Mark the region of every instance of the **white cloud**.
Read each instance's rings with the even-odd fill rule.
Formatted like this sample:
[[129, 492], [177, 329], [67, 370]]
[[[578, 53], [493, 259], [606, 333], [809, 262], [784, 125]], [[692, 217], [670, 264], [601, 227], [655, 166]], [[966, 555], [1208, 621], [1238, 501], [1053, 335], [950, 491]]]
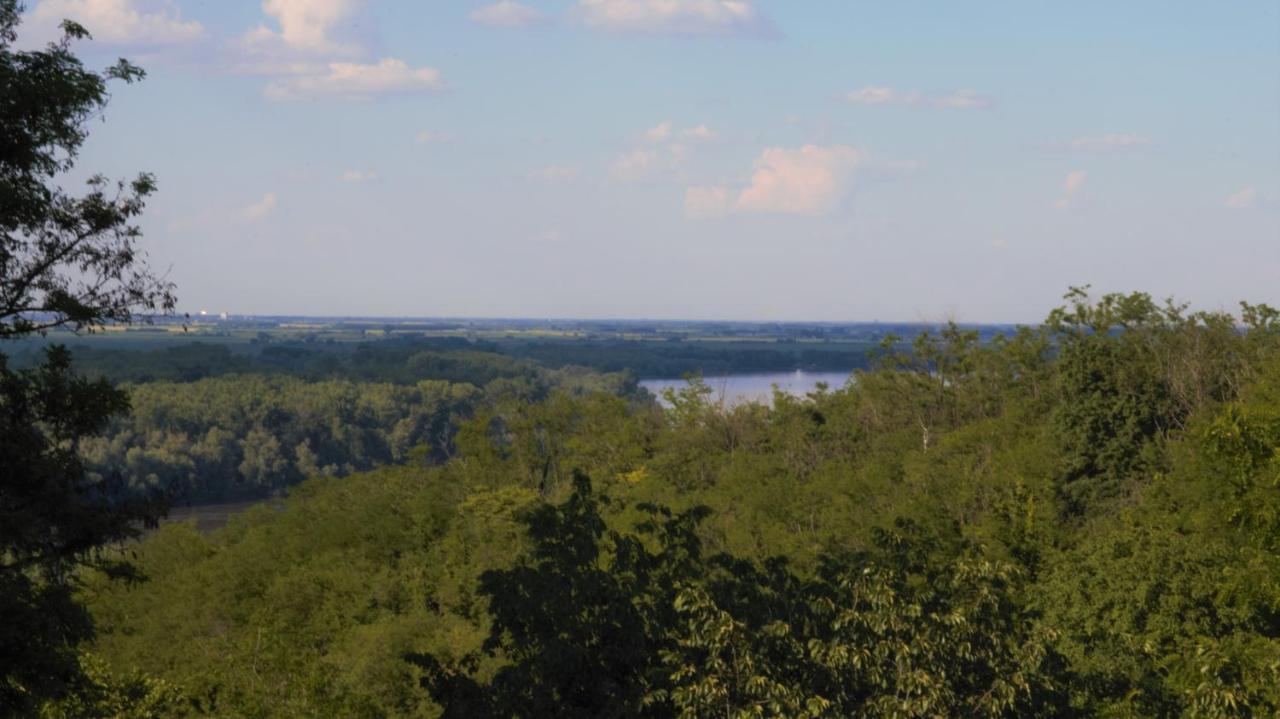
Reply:
[[856, 148], [843, 145], [826, 146], [806, 145], [795, 149], [776, 147], [764, 149], [755, 161], [752, 175], [744, 188], [735, 190], [723, 185], [693, 185], [686, 188], [684, 199], [684, 214], [691, 219], [709, 219], [722, 217], [734, 212], [809, 215], [820, 215], [835, 209], [846, 194], [854, 172], [865, 164], [864, 154]]
[[1087, 178], [1087, 173], [1082, 170], [1074, 170], [1067, 173], [1063, 182], [1063, 192], [1059, 199], [1054, 203], [1056, 208], [1063, 209], [1071, 205], [1076, 195], [1083, 186]]
[[177, 7], [170, 2], [157, 0], [42, 0], [25, 15], [23, 32], [45, 40], [61, 37], [59, 26], [64, 19], [71, 19], [83, 25], [97, 41], [121, 45], [172, 45], [199, 41], [205, 37], [205, 30], [198, 21], [184, 21]]
[[482, 25], [509, 27], [521, 27], [541, 23], [545, 18], [540, 12], [533, 8], [511, 0], [499, 0], [501, 1], [476, 9], [468, 15], [469, 19]]
[[1103, 135], [1079, 137], [1071, 140], [1068, 144], [1071, 149], [1090, 151], [1105, 151], [1137, 148], [1151, 145], [1152, 141], [1147, 137], [1141, 135], [1129, 133], [1108, 133]]
[[[444, 88], [438, 69], [430, 67], [411, 67], [404, 60], [388, 57], [372, 62], [367, 62], [372, 24], [366, 13], [367, 0], [263, 0], [261, 6], [269, 21], [246, 33], [235, 46], [242, 56], [235, 71], [269, 76], [274, 79], [264, 89], [264, 95], [271, 100], [290, 100], [318, 97], [359, 100], [381, 95], [429, 92]], [[432, 141], [420, 135], [419, 142]]]
[[685, 190], [684, 205], [685, 216], [694, 219], [709, 219], [721, 217], [727, 214], [731, 208], [729, 189], [723, 186], [690, 186]]
[[715, 139], [716, 133], [706, 125], [702, 124], [692, 127], [677, 130], [671, 121], [664, 121], [643, 132], [643, 139], [647, 142], [653, 144], [661, 144], [676, 140], [697, 141], [703, 141]]
[[1087, 173], [1082, 170], [1076, 170], [1068, 173], [1064, 181], [1064, 189], [1069, 193], [1075, 193], [1084, 183], [1087, 177]]
[[267, 192], [259, 201], [244, 208], [242, 212], [242, 217], [248, 221], [254, 221], [259, 220], [267, 216], [273, 212], [277, 205], [277, 199], [274, 192]]
[[971, 90], [961, 89], [945, 95], [927, 98], [928, 104], [933, 107], [956, 109], [974, 109], [990, 107], [994, 102], [989, 98], [978, 94]]
[[268, 85], [264, 92], [268, 98], [276, 100], [289, 100], [307, 97], [328, 96], [350, 99], [365, 99], [376, 95], [430, 92], [444, 88], [438, 70], [429, 67], [411, 68], [404, 61], [392, 58], [385, 58], [374, 64], [335, 62], [327, 64], [327, 72], [282, 78]]
[[634, 182], [675, 173], [685, 164], [689, 154], [687, 147], [680, 143], [673, 142], [656, 148], [638, 148], [624, 153], [615, 159], [610, 168], [610, 175], [616, 182]]
[[863, 154], [854, 148], [840, 145], [827, 147], [807, 145], [797, 149], [775, 148], [765, 149], [755, 163], [755, 168], [748, 187], [739, 194], [735, 206], [739, 210], [749, 212], [816, 215], [827, 212], [834, 208], [844, 194], [853, 171], [863, 160]]
[[1250, 206], [1257, 200], [1257, 192], [1254, 187], [1250, 186], [1242, 189], [1228, 197], [1225, 201], [1225, 206], [1232, 209], [1242, 209]]
[[845, 100], [852, 104], [876, 106], [924, 107], [946, 109], [976, 109], [989, 107], [994, 104], [991, 98], [980, 95], [971, 90], [956, 90], [944, 95], [928, 95], [915, 91], [901, 91], [889, 87], [871, 85], [845, 94]]
[[247, 49], [270, 52], [286, 49], [316, 53], [351, 55], [359, 51], [359, 46], [348, 38], [339, 37], [338, 30], [352, 25], [351, 20], [363, 8], [364, 0], [263, 0], [262, 11], [280, 27], [278, 31], [261, 25], [245, 34], [243, 44]]
[[530, 172], [527, 177], [530, 179], [551, 182], [560, 182], [572, 180], [578, 176], [578, 167], [559, 165], [549, 165]]
[[377, 174], [371, 170], [348, 170], [341, 175], [341, 179], [346, 182], [358, 183], [371, 181], [377, 178]]
[[881, 86], [867, 86], [846, 94], [846, 100], [852, 104], [878, 105], [893, 104], [900, 101], [900, 95], [890, 88]]
[[716, 133], [704, 124], [690, 128], [686, 128], [679, 133], [682, 139], [699, 141], [715, 139]]
[[628, 182], [641, 180], [657, 171], [663, 163], [657, 151], [645, 149], [637, 149], [619, 156], [611, 165], [610, 172], [611, 177], [617, 181]]
[[663, 121], [640, 134], [641, 144], [616, 158], [609, 172], [614, 180], [626, 182], [642, 180], [652, 176], [675, 171], [682, 167], [690, 154], [689, 145], [695, 142], [713, 139], [716, 134], [704, 124], [679, 130], [671, 121]]
[[667, 141], [670, 137], [672, 132], [672, 123], [669, 121], [665, 121], [644, 132], [645, 140], [652, 143], [659, 143]]
[[756, 10], [751, 0], [579, 0], [576, 13], [587, 26], [617, 31], [693, 35], [740, 35], [761, 34], [769, 29], [769, 25]]

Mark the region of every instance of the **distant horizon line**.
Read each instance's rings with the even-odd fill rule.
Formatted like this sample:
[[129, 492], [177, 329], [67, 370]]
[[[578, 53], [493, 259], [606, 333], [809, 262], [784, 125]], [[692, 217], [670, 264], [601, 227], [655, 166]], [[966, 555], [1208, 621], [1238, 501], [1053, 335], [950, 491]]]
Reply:
[[[479, 315], [465, 316], [397, 315], [367, 315], [260, 313], [226, 313], [226, 320], [221, 319], [221, 312], [208, 312], [202, 315], [198, 311], [177, 313], [170, 315], [147, 315], [144, 319], [161, 320], [170, 323], [186, 318], [210, 322], [229, 321], [237, 319], [258, 320], [365, 321], [430, 322], [467, 322], [490, 323], [509, 322], [532, 323], [614, 323], [637, 324], [648, 323], [703, 324], [792, 325], [828, 325], [832, 326], [875, 325], [939, 326], [948, 324], [949, 320], [900, 320], [870, 319], [852, 320], [785, 319], [781, 320], [728, 318], [701, 319], [697, 318], [649, 317], [630, 318], [620, 317], [522, 316]], [[957, 326], [1000, 327], [1037, 326], [1043, 322], [994, 321], [956, 321]]]

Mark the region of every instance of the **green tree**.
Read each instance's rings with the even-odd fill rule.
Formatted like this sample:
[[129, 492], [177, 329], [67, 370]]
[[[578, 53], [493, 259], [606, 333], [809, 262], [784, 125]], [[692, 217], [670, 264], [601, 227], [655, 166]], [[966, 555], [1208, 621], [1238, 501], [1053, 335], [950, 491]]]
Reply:
[[[101, 114], [108, 101], [107, 84], [112, 80], [131, 82], [142, 77], [142, 71], [124, 60], [103, 72], [89, 71], [71, 51], [72, 41], [89, 37], [85, 29], [71, 22], [63, 23], [64, 38], [38, 51], [13, 50], [21, 8], [15, 0], [0, 0], [0, 159], [0, 339], [12, 339], [58, 327], [91, 329], [107, 322], [129, 322], [137, 311], [171, 310], [175, 303], [171, 285], [150, 270], [135, 244], [140, 232], [134, 223], [155, 183], [146, 173], [129, 182], [110, 183], [99, 175], [90, 179], [87, 193], [78, 197], [56, 186], [56, 175], [71, 170], [89, 121]], [[69, 352], [54, 346], [36, 369], [15, 372], [0, 354], [0, 713], [27, 714], [44, 699], [65, 695], [84, 679], [75, 647], [93, 634], [90, 618], [74, 595], [78, 567], [97, 566], [116, 576], [130, 573], [127, 565], [107, 559], [100, 551], [105, 545], [136, 535], [140, 523], [156, 519], [159, 503], [121, 495], [118, 482], [87, 476], [78, 453], [79, 440], [102, 430], [109, 418], [128, 409], [127, 396], [102, 381], [88, 381], [72, 374]]]
[[[657, 669], [658, 652], [664, 640], [660, 618], [675, 619], [663, 609], [672, 603], [661, 596], [674, 590], [669, 564], [674, 560], [697, 558], [697, 539], [689, 532], [665, 532], [665, 538], [684, 540], [666, 544], [658, 554], [651, 554], [638, 540], [611, 533], [606, 544], [600, 500], [583, 474], [576, 475], [574, 493], [561, 505], [539, 505], [522, 517], [534, 549], [511, 569], [485, 572], [480, 578], [479, 592], [488, 599], [493, 624], [483, 652], [510, 660], [489, 682], [478, 682], [469, 672], [480, 660], [475, 654], [449, 665], [430, 655], [412, 654], [409, 659], [426, 670], [424, 684], [445, 708], [445, 717], [478, 717], [499, 716], [630, 717], [644, 714], [645, 698]], [[667, 520], [685, 528], [696, 519], [696, 514]]]
[[138, 310], [171, 310], [176, 302], [172, 285], [151, 271], [136, 244], [141, 232], [134, 222], [155, 187], [154, 178], [146, 172], [129, 181], [112, 182], [98, 174], [88, 179], [88, 193], [77, 197], [56, 185], [55, 176], [72, 170], [79, 148], [87, 136], [87, 123], [102, 114], [108, 102], [107, 82], [114, 80], [133, 82], [142, 78], [144, 71], [124, 60], [102, 72], [89, 71], [71, 51], [72, 41], [90, 37], [84, 27], [69, 21], [63, 23], [64, 38], [39, 51], [13, 51], [20, 8], [16, 0], [0, 0], [0, 125], [6, 129], [0, 136], [0, 254], [3, 258], [3, 282], [0, 286], [0, 338], [9, 338], [64, 325], [86, 329], [107, 321], [130, 321]]
[[252, 428], [240, 443], [244, 459], [239, 466], [239, 471], [246, 481], [255, 486], [265, 489], [272, 489], [283, 485], [290, 465], [282, 450], [280, 443], [270, 432], [259, 427]]
[[1042, 629], [1018, 602], [1023, 578], [1014, 566], [986, 559], [975, 546], [956, 556], [937, 553], [938, 544], [907, 522], [879, 534], [874, 552], [825, 560], [817, 578], [801, 579], [779, 557], [759, 563], [722, 554], [704, 556], [697, 528], [709, 511], [701, 507], [677, 514], [653, 504], [642, 508], [648, 516], [632, 534], [608, 531], [589, 481], [579, 474], [573, 494], [561, 505], [539, 505], [524, 517], [533, 550], [512, 568], [485, 572], [478, 591], [488, 599], [492, 623], [484, 652], [507, 660], [490, 679], [477, 675], [477, 654], [450, 663], [422, 653], [408, 657], [426, 671], [424, 683], [449, 717], [634, 716], [727, 717], [812, 717], [1053, 716], [1065, 713], [1065, 668], [1049, 644], [1054, 632]]

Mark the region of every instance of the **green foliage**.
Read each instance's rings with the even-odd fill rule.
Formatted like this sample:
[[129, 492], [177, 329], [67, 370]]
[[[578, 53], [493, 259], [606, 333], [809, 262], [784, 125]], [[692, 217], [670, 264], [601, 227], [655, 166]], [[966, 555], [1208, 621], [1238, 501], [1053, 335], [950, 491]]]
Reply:
[[[612, 557], [602, 566], [601, 540], [606, 528], [588, 482], [580, 476], [570, 497], [560, 506], [539, 505], [522, 517], [532, 544], [530, 556], [508, 569], [490, 571], [480, 576], [479, 593], [486, 598], [493, 621], [482, 651], [492, 656], [500, 654], [508, 663], [482, 685], [458, 667], [473, 668], [480, 660], [472, 654], [449, 666], [427, 654], [410, 655], [427, 673], [424, 683], [445, 709], [445, 717], [508, 716], [625, 717], [639, 714], [653, 668], [648, 666], [660, 645], [655, 642], [667, 602], [648, 600], [647, 591], [670, 589], [671, 562], [697, 555], [697, 540], [688, 533], [664, 532], [663, 537], [679, 537], [685, 546], [663, 546], [659, 554], [650, 554], [636, 538], [611, 537]], [[688, 525], [687, 517], [670, 520]]]
[[[169, 525], [137, 546], [138, 565], [152, 580], [132, 588], [95, 579], [84, 591], [104, 631], [93, 647], [114, 672], [169, 681], [203, 713], [254, 716], [1029, 716], [1199, 717], [1274, 716], [1280, 705], [1280, 337], [1269, 308], [1247, 306], [1244, 325], [1131, 296], [1112, 296], [1095, 304], [1074, 293], [1046, 327], [979, 344], [962, 328], [948, 326], [841, 387], [761, 404], [723, 405], [697, 380], [667, 397], [667, 408], [564, 388], [535, 400], [515, 377], [481, 393], [472, 418], [459, 422], [445, 461], [306, 481], [279, 506], [263, 505], [212, 536]], [[253, 400], [263, 389], [206, 411], [255, 419], [235, 429], [290, 427], [294, 404]], [[275, 434], [281, 455], [292, 445], [294, 466], [326, 466], [326, 438]], [[205, 433], [200, 452], [239, 447], [244, 433]], [[186, 423], [184, 409], [156, 406], [155, 422]], [[370, 412], [363, 425], [375, 434], [395, 413]]]
[[100, 659], [90, 654], [82, 654], [79, 661], [85, 672], [85, 683], [77, 693], [41, 707], [38, 716], [42, 719], [80, 719], [84, 717], [93, 717], [101, 719], [179, 719], [192, 716], [193, 704], [180, 689], [168, 681], [135, 673], [124, 677], [113, 675]]
[[0, 354], [0, 618], [0, 706], [20, 707], [46, 696], [59, 696], [80, 681], [75, 646], [92, 635], [92, 621], [73, 596], [77, 567], [96, 566], [113, 575], [129, 575], [129, 564], [100, 556], [98, 550], [105, 544], [137, 536], [139, 521], [154, 521], [161, 507], [145, 496], [121, 497], [119, 483], [107, 478], [91, 478], [85, 472], [75, 447], [81, 438], [101, 430], [111, 416], [128, 408], [126, 396], [101, 381], [88, 381], [71, 373], [69, 353], [57, 346], [47, 353], [47, 362], [37, 370], [11, 371]]
[[532, 545], [529, 557], [509, 569], [487, 572], [479, 581], [493, 619], [484, 650], [509, 662], [483, 682], [472, 676], [475, 656], [449, 665], [427, 654], [410, 657], [427, 672], [424, 682], [449, 716], [484, 717], [599, 716], [1014, 716], [1055, 714], [1062, 705], [1060, 666], [1049, 644], [1052, 633], [1036, 631], [1014, 602], [1017, 569], [973, 555], [954, 563], [933, 564], [928, 540], [907, 523], [879, 535], [872, 554], [824, 561], [823, 573], [806, 580], [789, 573], [782, 560], [770, 560], [762, 567], [723, 554], [704, 559], [696, 529], [707, 509], [678, 514], [651, 505], [636, 534], [608, 533], [588, 481], [579, 477], [574, 493], [561, 506], [540, 506], [524, 517]]
[[477, 577], [486, 569], [510, 565], [524, 541], [513, 516], [535, 501], [534, 493], [513, 488], [470, 492], [436, 469], [391, 468], [345, 478], [320, 478], [301, 484], [281, 506], [260, 506], [213, 535], [202, 535], [186, 524], [167, 524], [138, 547], [135, 562], [150, 581], [130, 587], [95, 579], [86, 589], [100, 627], [97, 650], [111, 665], [166, 679], [193, 700], [198, 714], [253, 716], [430, 716], [431, 701], [415, 689], [419, 674], [400, 657], [410, 651], [462, 653], [478, 647], [484, 635], [482, 606], [476, 596]]
[[64, 38], [36, 51], [13, 51], [20, 11], [16, 0], [0, 0], [0, 126], [6, 129], [0, 137], [0, 257], [4, 258], [0, 288], [0, 339], [10, 339], [61, 326], [91, 328], [107, 321], [129, 321], [136, 310], [171, 310], [175, 302], [172, 285], [152, 274], [135, 246], [141, 232], [134, 223], [155, 186], [154, 178], [144, 172], [131, 181], [112, 183], [98, 174], [88, 180], [89, 193], [79, 197], [67, 193], [55, 184], [56, 176], [73, 168], [78, 151], [87, 136], [87, 123], [102, 113], [108, 101], [107, 83], [112, 80], [131, 82], [143, 78], [143, 71], [124, 60], [100, 73], [87, 69], [71, 50], [72, 42], [89, 36], [86, 29], [72, 22], [63, 23]]
[[873, 345], [865, 341], [797, 344], [783, 340], [686, 342], [670, 340], [622, 339], [605, 341], [579, 338], [529, 340], [514, 338], [480, 340], [458, 337], [402, 337], [345, 343], [315, 336], [267, 333], [246, 343], [238, 340], [234, 330], [208, 330], [197, 339], [173, 339], [138, 333], [77, 343], [74, 347], [82, 371], [121, 382], [189, 381], [232, 374], [286, 374], [312, 380], [342, 378], [351, 380], [411, 384], [423, 379], [439, 379], [482, 386], [499, 379], [529, 379], [538, 387], [535, 375], [557, 376], [561, 384], [578, 377], [605, 391], [630, 390], [628, 376], [664, 378], [693, 373], [711, 376], [745, 372], [790, 371], [795, 369], [844, 371], [868, 367], [867, 352]]
[[[415, 382], [405, 383], [359, 381], [348, 379], [311, 380], [285, 375], [227, 375], [186, 382], [156, 381], [124, 386], [132, 398], [133, 413], [114, 422], [103, 435], [84, 442], [81, 450], [91, 470], [102, 475], [120, 473], [134, 489], [165, 491], [177, 501], [198, 503], [270, 496], [311, 476], [342, 476], [411, 458], [438, 464], [456, 454], [455, 438], [461, 425], [478, 411], [517, 406], [552, 409], [567, 396], [596, 392], [626, 396], [636, 389], [630, 379], [569, 370], [550, 371], [525, 363], [479, 352], [417, 353], [407, 356]], [[627, 410], [621, 399], [606, 410], [616, 414]], [[467, 378], [483, 384], [446, 380]], [[558, 434], [543, 435], [542, 445]]]
[[[129, 322], [137, 311], [170, 311], [175, 303], [171, 285], [151, 272], [135, 247], [140, 233], [134, 224], [155, 184], [150, 174], [114, 184], [95, 174], [84, 196], [69, 194], [57, 184], [58, 176], [71, 170], [87, 134], [86, 125], [106, 108], [108, 81], [141, 79], [141, 70], [123, 60], [102, 73], [87, 69], [71, 51], [71, 42], [88, 36], [83, 27], [64, 22], [64, 38], [36, 51], [14, 51], [20, 8], [15, 0], [0, 1], [0, 225], [0, 340], [14, 340], [53, 328], [94, 329], [108, 322]], [[131, 576], [129, 563], [103, 556], [103, 546], [137, 536], [142, 525], [154, 522], [161, 507], [145, 495], [124, 495], [116, 477], [87, 475], [78, 449], [82, 441], [104, 429], [110, 419], [128, 409], [128, 396], [102, 381], [89, 381], [72, 373], [69, 352], [55, 344], [29, 369], [12, 370], [7, 354], [0, 353], [0, 715], [28, 715], [46, 700], [62, 698], [93, 683], [82, 669], [76, 648], [94, 634], [90, 615], [74, 595], [79, 571], [93, 566], [112, 576]]]
[[[474, 342], [461, 338], [352, 344], [276, 343], [264, 334], [249, 348], [195, 344], [146, 354], [87, 349], [77, 372], [59, 345], [17, 363], [0, 353], [0, 716], [702, 717], [930, 717], [945, 716], [1270, 717], [1280, 715], [1280, 310], [1242, 302], [1238, 318], [1133, 293], [1093, 297], [1074, 287], [1043, 325], [992, 338], [953, 323], [916, 333], [908, 346], [889, 336], [873, 369], [861, 340], [833, 343], [684, 341]], [[143, 71], [123, 60], [100, 73], [86, 69], [70, 49], [88, 30], [67, 21], [62, 39], [36, 51], [15, 51], [19, 3], [0, 1], [0, 341], [61, 328], [88, 330], [174, 307], [173, 287], [142, 261], [137, 220], [156, 184], [148, 173], [117, 183], [92, 175], [83, 196], [64, 191], [54, 180], [72, 170], [89, 121], [105, 111], [110, 80], [138, 81]], [[845, 386], [759, 404], [724, 405], [700, 378], [649, 403], [634, 376], [801, 367], [860, 368]], [[156, 527], [162, 493], [195, 501], [289, 495], [258, 506], [209, 536], [184, 523]]]
[[1237, 331], [1235, 319], [1222, 313], [1186, 312], [1187, 307], [1169, 301], [1162, 307], [1144, 293], [1106, 295], [1091, 304], [1084, 288], [1075, 288], [1066, 296], [1071, 305], [1053, 311], [1046, 324], [1058, 340], [1059, 399], [1054, 411], [1054, 425], [1066, 459], [1062, 488], [1070, 509], [1079, 513], [1125, 493], [1130, 476], [1153, 468], [1152, 443], [1183, 427], [1190, 416], [1232, 396], [1239, 389], [1249, 368], [1241, 362], [1248, 339]]
[[1275, 392], [1280, 363], [1261, 368], [1265, 378], [1235, 401], [1196, 421], [1170, 447], [1172, 470], [1156, 477], [1133, 504], [1114, 516], [1099, 517], [1081, 530], [1079, 542], [1056, 558], [1037, 597], [1050, 621], [1066, 629], [1062, 646], [1082, 676], [1078, 700], [1107, 715], [1273, 716], [1280, 708], [1280, 560], [1277, 551], [1277, 489], [1280, 485], [1280, 397]]

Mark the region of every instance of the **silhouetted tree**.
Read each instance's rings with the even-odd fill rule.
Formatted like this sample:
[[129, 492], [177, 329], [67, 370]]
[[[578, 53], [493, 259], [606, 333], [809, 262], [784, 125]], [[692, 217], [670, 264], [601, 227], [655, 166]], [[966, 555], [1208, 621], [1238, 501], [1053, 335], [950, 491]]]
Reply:
[[[155, 183], [146, 173], [127, 183], [91, 177], [86, 195], [71, 195], [56, 184], [56, 175], [70, 170], [86, 134], [86, 123], [100, 115], [108, 100], [107, 82], [140, 80], [143, 71], [123, 60], [101, 73], [88, 70], [71, 51], [71, 41], [89, 37], [84, 27], [65, 21], [63, 38], [39, 51], [13, 51], [21, 7], [16, 0], [0, 0], [0, 233], [0, 339], [12, 339], [58, 327], [90, 329], [108, 322], [129, 322], [137, 311], [170, 311], [175, 304], [172, 285], [151, 272], [136, 246], [140, 231], [133, 223]], [[0, 713], [27, 714], [44, 699], [64, 695], [84, 678], [74, 649], [93, 632], [89, 616], [74, 596], [77, 568], [92, 564], [119, 576], [129, 574], [128, 566], [107, 560], [100, 551], [105, 545], [135, 535], [140, 523], [156, 520], [159, 502], [123, 496], [109, 479], [88, 478], [78, 455], [79, 439], [101, 430], [112, 416], [128, 410], [127, 396], [104, 382], [75, 377], [65, 348], [49, 348], [42, 366], [15, 372], [0, 353]]]

